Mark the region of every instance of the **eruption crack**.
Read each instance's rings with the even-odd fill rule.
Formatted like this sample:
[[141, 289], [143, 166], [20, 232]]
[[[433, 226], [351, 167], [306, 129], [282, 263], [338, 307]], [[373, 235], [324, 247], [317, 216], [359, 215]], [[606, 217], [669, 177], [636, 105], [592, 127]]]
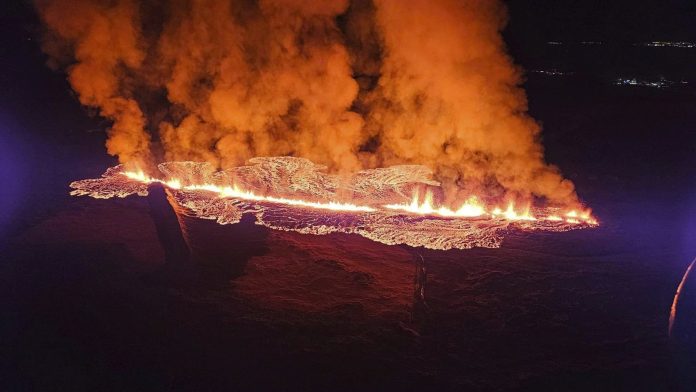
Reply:
[[[217, 172], [209, 163], [183, 162], [169, 162], [158, 165], [164, 179], [150, 177], [142, 172], [130, 172], [119, 166], [108, 169], [101, 178], [73, 182], [71, 194], [77, 196], [85, 195], [101, 199], [133, 195], [147, 195], [147, 186], [154, 182], [162, 183], [169, 188], [176, 203], [190, 214], [200, 218], [216, 220], [219, 224], [231, 224], [239, 222], [243, 214], [253, 214], [259, 224], [275, 229], [295, 231], [308, 234], [326, 234], [334, 232], [353, 233], [390, 245], [401, 244], [437, 249], [484, 247], [499, 247], [506, 229], [561, 231], [597, 226], [597, 221], [587, 212], [569, 211], [562, 217], [559, 209], [528, 206], [518, 210], [511, 201], [505, 210], [487, 207], [477, 196], [470, 196], [459, 208], [453, 209], [437, 204], [432, 189], [435, 183], [429, 177], [429, 171], [419, 166], [409, 165], [361, 171], [351, 176], [338, 176], [324, 173], [322, 167], [305, 159], [286, 157], [253, 158], [250, 165]], [[423, 193], [416, 191], [410, 201], [406, 195], [413, 189], [429, 189]], [[351, 202], [341, 201], [339, 195], [350, 194]]]

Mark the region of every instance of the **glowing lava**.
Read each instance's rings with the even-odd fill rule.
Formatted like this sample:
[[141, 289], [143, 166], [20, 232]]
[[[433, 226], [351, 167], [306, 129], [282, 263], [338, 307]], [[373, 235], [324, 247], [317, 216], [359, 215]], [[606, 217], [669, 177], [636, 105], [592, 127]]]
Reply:
[[214, 193], [220, 197], [267, 202], [287, 205], [339, 211], [356, 212], [371, 212], [376, 210], [368, 206], [361, 206], [349, 203], [333, 202], [317, 202], [269, 196], [264, 196], [258, 195], [250, 191], [241, 190], [238, 186], [221, 186], [213, 184], [204, 184], [182, 185], [181, 181], [177, 179], [173, 179], [165, 181], [149, 177], [141, 171], [137, 172], [127, 172], [121, 173], [131, 179], [145, 183], [152, 183], [156, 182], [161, 183], [173, 189], [191, 191], [205, 191]]
[[366, 170], [343, 176], [326, 173], [323, 167], [305, 159], [290, 157], [265, 157], [251, 159], [248, 165], [219, 170], [208, 163], [194, 162], [168, 162], [158, 165], [162, 177], [153, 177], [141, 171], [125, 171], [122, 166], [110, 168], [98, 179], [86, 179], [71, 183], [72, 195], [105, 199], [134, 195], [147, 196], [150, 183], [161, 183], [167, 188], [170, 202], [176, 204], [175, 210], [188, 216], [214, 220], [221, 224], [236, 224], [247, 214], [253, 215], [257, 224], [273, 229], [320, 235], [339, 232], [358, 235], [389, 245], [402, 244], [433, 249], [465, 249], [475, 247], [499, 248], [508, 230], [560, 232], [595, 227], [597, 223], [588, 210], [565, 210], [555, 207], [541, 207], [509, 201], [504, 209], [496, 206], [487, 206], [481, 197], [470, 195], [461, 205], [449, 206], [441, 204], [434, 195], [439, 184], [432, 179], [430, 170], [422, 166], [408, 165]]
[[419, 194], [415, 193], [410, 204], [388, 204], [383, 206], [388, 209], [398, 210], [421, 215], [436, 215], [446, 217], [478, 217], [486, 214], [486, 209], [479, 201], [476, 196], [471, 196], [458, 210], [451, 210], [450, 208], [443, 206], [436, 208], [433, 205], [433, 196], [431, 191], [427, 191], [422, 202], [419, 202]]
[[[161, 183], [173, 189], [191, 191], [204, 191], [213, 193], [220, 197], [273, 203], [286, 205], [347, 212], [377, 212], [378, 207], [333, 201], [327, 202], [319, 202], [270, 196], [259, 195], [251, 191], [240, 189], [237, 185], [227, 186], [222, 186], [210, 183], [200, 184], [182, 185], [182, 181], [178, 179], [162, 180], [153, 178], [140, 171], [127, 171], [120, 173], [131, 179], [147, 184], [156, 182]], [[417, 191], [409, 204], [387, 204], [380, 206], [385, 209], [401, 211], [413, 214], [431, 216], [469, 218], [488, 216], [498, 219], [504, 219], [512, 221], [536, 221], [537, 219], [530, 211], [530, 206], [528, 205], [520, 211], [516, 210], [513, 202], [509, 202], [505, 211], [496, 207], [489, 212], [477, 196], [471, 196], [458, 209], [453, 210], [445, 206], [434, 207], [433, 192], [428, 190], [421, 202]], [[590, 216], [589, 212], [580, 214], [574, 210], [565, 214], [567, 218], [565, 219], [555, 215], [548, 215], [542, 219], [550, 221], [564, 221], [571, 224], [587, 223], [594, 226], [598, 222]]]

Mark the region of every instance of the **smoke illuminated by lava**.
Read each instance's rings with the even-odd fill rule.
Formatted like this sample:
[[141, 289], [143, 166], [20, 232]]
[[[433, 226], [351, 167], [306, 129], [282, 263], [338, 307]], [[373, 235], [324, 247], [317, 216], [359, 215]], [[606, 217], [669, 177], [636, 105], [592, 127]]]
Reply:
[[[313, 0], [182, 0], [167, 2], [124, 0], [88, 0], [82, 1], [36, 0], [36, 7], [46, 27], [44, 45], [52, 65], [65, 67], [80, 101], [113, 121], [106, 149], [130, 169], [143, 168], [154, 174], [156, 162], [181, 160], [206, 162], [223, 169], [239, 166], [254, 156], [296, 155], [324, 165], [333, 173], [349, 173], [364, 169], [404, 164], [424, 165], [433, 168], [435, 178], [442, 184], [441, 198], [455, 210], [427, 205], [427, 200], [417, 201], [418, 209], [446, 216], [468, 216], [483, 213], [471, 196], [478, 195], [483, 201], [527, 205], [538, 199], [563, 208], [582, 209], [571, 182], [564, 179], [556, 168], [545, 163], [537, 123], [527, 115], [526, 96], [520, 88], [520, 72], [507, 55], [501, 33], [508, 16], [499, 0]], [[504, 207], [499, 215], [513, 218], [512, 210]], [[516, 211], [514, 217], [526, 217], [525, 211]], [[409, 202], [400, 210], [414, 210]]]

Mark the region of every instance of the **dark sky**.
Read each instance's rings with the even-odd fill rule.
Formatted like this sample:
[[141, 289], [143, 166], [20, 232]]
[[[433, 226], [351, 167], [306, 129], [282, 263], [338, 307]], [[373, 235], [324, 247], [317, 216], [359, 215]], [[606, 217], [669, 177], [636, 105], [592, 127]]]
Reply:
[[675, 40], [696, 41], [696, 0], [650, 0], [644, 1], [608, 0], [507, 0], [511, 18], [507, 35], [526, 42], [556, 40], [561, 41], [590, 40], [616, 42], [628, 42], [662, 40]]
[[[656, 50], [632, 46], [636, 43], [655, 41], [683, 41], [696, 42], [696, 0], [633, 1], [621, 0], [507, 0], [510, 18], [504, 36], [514, 62], [527, 70], [544, 69], [556, 69], [578, 73], [592, 74], [605, 82], [620, 77], [635, 77], [647, 79], [658, 79], [662, 77], [673, 80], [688, 80], [693, 82], [696, 77], [696, 49], [674, 49]], [[582, 41], [602, 41], [602, 46], [577, 46]], [[564, 46], [549, 46], [548, 41], [562, 41]]]

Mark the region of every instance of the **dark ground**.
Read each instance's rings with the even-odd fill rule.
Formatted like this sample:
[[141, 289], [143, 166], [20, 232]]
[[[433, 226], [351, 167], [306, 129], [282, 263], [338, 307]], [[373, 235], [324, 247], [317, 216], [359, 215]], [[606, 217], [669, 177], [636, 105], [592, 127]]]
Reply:
[[[688, 263], [696, 256], [696, 90], [692, 88], [657, 90], [611, 86], [611, 78], [596, 69], [623, 69], [615, 56], [585, 52], [555, 57], [552, 66], [576, 67], [573, 77], [555, 78], [531, 74], [526, 84], [532, 114], [543, 123], [547, 158], [571, 178], [603, 224], [599, 229], [555, 234], [509, 235], [501, 249], [437, 252], [385, 246], [347, 235], [319, 237], [277, 232], [256, 232], [251, 241], [247, 232], [258, 229], [248, 223], [224, 228], [202, 224], [191, 229], [199, 234], [213, 232], [228, 239], [219, 246], [242, 250], [205, 268], [166, 255], [177, 239], [161, 246], [162, 231], [172, 219], [162, 207], [163, 199], [130, 198], [113, 202], [68, 197], [68, 184], [72, 180], [98, 176], [112, 161], [103, 151], [105, 123], [89, 117], [70, 94], [64, 78], [47, 70], [30, 32], [23, 30], [25, 16], [1, 26], [3, 36], [15, 36], [0, 51], [0, 174], [2, 178], [0, 218], [0, 311], [0, 379], [4, 390], [213, 390], [278, 389], [533, 390], [695, 390], [696, 275], [686, 285], [672, 339], [667, 338], [667, 321], [674, 291]], [[422, 299], [414, 282], [419, 265], [427, 270]], [[528, 68], [538, 68], [540, 60], [527, 52], [519, 61]], [[224, 267], [248, 262], [241, 272]], [[596, 60], [583, 68], [577, 58]]]

